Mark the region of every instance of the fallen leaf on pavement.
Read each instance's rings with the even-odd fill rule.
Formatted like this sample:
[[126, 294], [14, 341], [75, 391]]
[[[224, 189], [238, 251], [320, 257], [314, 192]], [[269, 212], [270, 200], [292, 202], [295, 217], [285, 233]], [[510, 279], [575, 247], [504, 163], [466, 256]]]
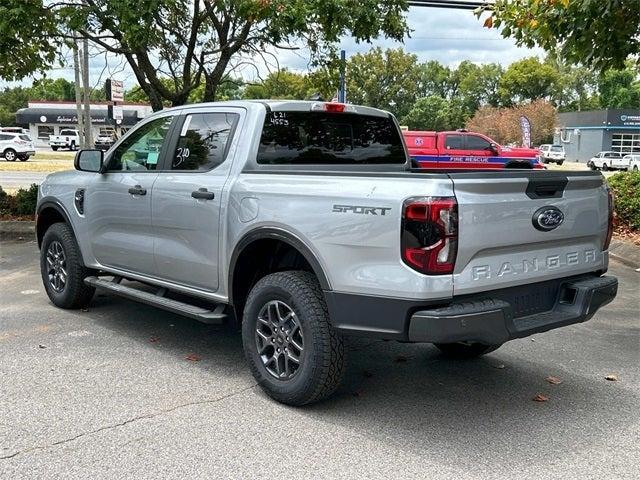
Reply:
[[605, 377], [606, 380], [611, 381], [617, 381], [618, 379], [618, 377], [614, 374], [610, 374]]
[[188, 355], [185, 358], [189, 361], [191, 361], [196, 362], [201, 360], [201, 357], [198, 355], [193, 353]]
[[539, 393], [534, 396], [532, 400], [538, 402], [547, 402], [549, 399], [549, 397], [548, 397], [543, 394], [541, 394]]
[[559, 378], [554, 376], [548, 376], [545, 380], [549, 383], [555, 385], [561, 384], [562, 382], [563, 381]]

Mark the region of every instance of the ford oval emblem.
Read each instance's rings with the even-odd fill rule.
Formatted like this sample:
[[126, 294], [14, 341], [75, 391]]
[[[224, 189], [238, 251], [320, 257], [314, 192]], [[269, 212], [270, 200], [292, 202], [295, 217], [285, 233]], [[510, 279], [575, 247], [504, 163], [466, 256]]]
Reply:
[[551, 206], [545, 206], [535, 211], [532, 220], [533, 226], [540, 231], [550, 231], [560, 226], [564, 220], [564, 215], [557, 207]]

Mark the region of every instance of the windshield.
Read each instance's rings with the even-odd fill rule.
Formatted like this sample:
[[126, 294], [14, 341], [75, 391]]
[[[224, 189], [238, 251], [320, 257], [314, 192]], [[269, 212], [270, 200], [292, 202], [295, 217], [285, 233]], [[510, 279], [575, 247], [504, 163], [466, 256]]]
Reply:
[[350, 113], [306, 112], [279, 112], [268, 112], [266, 117], [257, 157], [258, 164], [403, 164], [407, 161], [400, 133], [391, 116], [382, 117], [361, 115]]
[[555, 145], [551, 147], [551, 151], [556, 152], [563, 152], [564, 150], [563, 146], [559, 146]]

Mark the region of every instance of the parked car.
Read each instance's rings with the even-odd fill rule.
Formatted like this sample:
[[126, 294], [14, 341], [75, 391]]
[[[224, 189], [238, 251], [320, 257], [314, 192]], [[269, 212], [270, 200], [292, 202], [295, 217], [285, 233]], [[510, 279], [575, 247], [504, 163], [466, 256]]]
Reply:
[[141, 121], [108, 151], [82, 150], [75, 157], [76, 170], [50, 174], [39, 188], [36, 225], [43, 285], [50, 300], [60, 308], [80, 308], [88, 304], [97, 288], [209, 323], [235, 319], [241, 326], [245, 357], [258, 384], [274, 399], [293, 406], [315, 402], [335, 392], [345, 372], [345, 334], [409, 342], [431, 342], [449, 356], [469, 358], [490, 352], [509, 340], [588, 320], [617, 294], [617, 279], [605, 275], [613, 222], [612, 196], [598, 172], [447, 170], [431, 173], [412, 171], [398, 124], [391, 114], [373, 108], [335, 103], [288, 101], [235, 101], [184, 106], [160, 111]]
[[80, 143], [78, 130], [70, 129], [64, 129], [66, 130], [61, 130], [59, 135], [51, 135], [49, 138], [49, 144], [54, 151], [64, 148], [71, 150], [76, 150]]
[[562, 165], [566, 158], [566, 154], [563, 145], [557, 145], [545, 144], [540, 146], [540, 159], [542, 163], [555, 163], [559, 165]]
[[629, 169], [627, 170], [637, 172], [640, 168], [640, 154], [634, 154], [629, 157], [631, 157], [629, 167]]
[[621, 159], [622, 155], [618, 152], [610, 151], [603, 151], [598, 153], [587, 162], [587, 166], [593, 170], [602, 170], [606, 171], [612, 168], [612, 164], [615, 159]]
[[10, 162], [17, 160], [23, 161], [27, 161], [31, 156], [35, 155], [35, 148], [30, 136], [22, 133], [0, 132], [0, 151], [5, 159]]
[[28, 135], [30, 134], [29, 130], [21, 127], [0, 127], [0, 132], [14, 133], [18, 133]]
[[116, 142], [117, 138], [115, 133], [100, 133], [96, 138], [94, 142], [95, 148], [102, 150], [108, 150]]
[[538, 149], [502, 146], [483, 134], [464, 131], [447, 131], [443, 132], [425, 131], [404, 131], [403, 135], [410, 155], [414, 162], [415, 167], [423, 169], [470, 169], [535, 168], [540, 169], [544, 168], [538, 159], [539, 153]]

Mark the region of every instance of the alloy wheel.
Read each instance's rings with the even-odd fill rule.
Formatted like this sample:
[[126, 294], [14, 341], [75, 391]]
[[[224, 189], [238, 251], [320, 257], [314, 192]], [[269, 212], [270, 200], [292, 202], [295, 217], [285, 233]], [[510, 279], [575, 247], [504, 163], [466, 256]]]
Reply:
[[46, 253], [47, 272], [49, 284], [53, 290], [59, 293], [63, 291], [67, 282], [67, 272], [66, 257], [64, 249], [62, 245], [59, 241], [55, 240], [50, 243]]
[[266, 303], [259, 312], [255, 332], [255, 339], [257, 351], [266, 370], [274, 377], [281, 380], [288, 380], [294, 377], [302, 364], [304, 348], [303, 334], [299, 320], [296, 314], [290, 306], [279, 300], [273, 300]]

